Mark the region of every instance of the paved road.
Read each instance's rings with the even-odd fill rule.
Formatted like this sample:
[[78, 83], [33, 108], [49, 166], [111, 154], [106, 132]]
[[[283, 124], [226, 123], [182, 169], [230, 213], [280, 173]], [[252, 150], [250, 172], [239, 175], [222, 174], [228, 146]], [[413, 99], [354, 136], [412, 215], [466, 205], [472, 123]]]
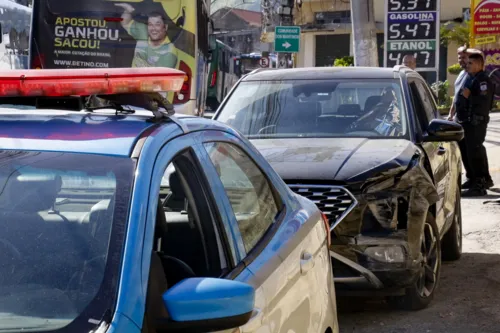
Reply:
[[492, 115], [486, 142], [489, 158], [490, 169], [496, 185], [491, 190], [486, 198], [462, 199], [464, 239], [464, 254], [461, 260], [455, 263], [447, 263], [443, 266], [441, 282], [433, 303], [429, 308], [418, 312], [406, 312], [389, 309], [382, 301], [363, 301], [351, 298], [347, 304], [339, 303], [339, 324], [341, 333], [458, 333], [500, 333], [500, 203], [485, 202], [500, 198], [500, 112]]

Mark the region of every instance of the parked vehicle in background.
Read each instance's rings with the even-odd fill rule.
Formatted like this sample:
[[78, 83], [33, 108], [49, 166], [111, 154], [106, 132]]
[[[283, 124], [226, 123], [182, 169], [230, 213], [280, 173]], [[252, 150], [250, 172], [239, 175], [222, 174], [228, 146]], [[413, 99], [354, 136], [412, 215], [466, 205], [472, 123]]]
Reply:
[[7, 0], [0, 0], [0, 70], [11, 69], [24, 69], [28, 68], [28, 58], [31, 15], [32, 11], [29, 7]]
[[[248, 54], [242, 54], [235, 58], [235, 71], [238, 77], [241, 77], [257, 69], [261, 68], [260, 64], [260, 60], [262, 56], [261, 53], [252, 53]], [[276, 54], [270, 54], [270, 60], [272, 64], [272, 67], [276, 67], [277, 58]]]
[[228, 330], [255, 333], [309, 332], [338, 333], [335, 294], [329, 251], [330, 238], [328, 221], [313, 202], [292, 192], [266, 160], [247, 139], [226, 125], [200, 117], [172, 114], [170, 104], [157, 92], [181, 90], [185, 77], [181, 71], [156, 67], [135, 69], [96, 69], [0, 71], [0, 84], [8, 80], [8, 89], [0, 89], [0, 156], [2, 160], [0, 206], [3, 217], [0, 221], [0, 327], [7, 332], [29, 332], [36, 331], [66, 333], [109, 332], [211, 332]]
[[232, 126], [251, 140], [293, 191], [312, 200], [329, 217], [332, 233], [332, 257], [337, 291], [346, 295], [386, 294], [390, 302], [400, 308], [415, 310], [425, 308], [433, 299], [440, 277], [441, 259], [456, 260], [460, 258], [462, 246], [461, 209], [461, 157], [457, 142], [463, 138], [463, 128], [458, 124], [440, 119], [432, 92], [420, 75], [406, 67], [397, 66], [393, 68], [366, 68], [360, 67], [332, 68], [309, 68], [256, 71], [241, 79], [217, 111], [214, 119]]
[[65, 0], [38, 0], [33, 3], [32, 37], [30, 44], [30, 68], [56, 69], [61, 68], [97, 68], [166, 67], [179, 69], [187, 74], [187, 79], [179, 93], [168, 93], [168, 98], [178, 113], [203, 116], [207, 91], [209, 46], [208, 48], [210, 1], [197, 0], [122, 1], [88, 0], [69, 1]]
[[214, 47], [211, 51], [207, 95], [207, 99], [206, 103], [211, 111], [215, 111], [239, 78], [236, 74], [235, 69], [235, 59], [239, 53], [219, 40], [214, 40]]

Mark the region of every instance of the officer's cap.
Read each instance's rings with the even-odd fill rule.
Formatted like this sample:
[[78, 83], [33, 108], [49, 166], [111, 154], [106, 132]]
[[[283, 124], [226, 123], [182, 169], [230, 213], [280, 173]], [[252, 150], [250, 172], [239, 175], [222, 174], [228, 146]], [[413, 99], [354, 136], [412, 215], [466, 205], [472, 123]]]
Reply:
[[472, 54], [476, 54], [480, 55], [484, 60], [484, 54], [481, 50], [473, 48], [470, 48], [466, 50], [466, 53], [470, 55]]

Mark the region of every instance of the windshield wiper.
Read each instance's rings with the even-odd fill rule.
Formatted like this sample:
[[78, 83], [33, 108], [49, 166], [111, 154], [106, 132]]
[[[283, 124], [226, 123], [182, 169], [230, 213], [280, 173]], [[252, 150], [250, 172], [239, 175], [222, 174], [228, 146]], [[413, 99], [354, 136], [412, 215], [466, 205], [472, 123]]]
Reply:
[[131, 114], [135, 113], [135, 110], [131, 109], [126, 109], [120, 104], [113, 102], [109, 101], [107, 105], [95, 106], [92, 107], [87, 104], [85, 107], [86, 112], [87, 111], [93, 111], [105, 109], [113, 109], [115, 110], [115, 114], [123, 113], [127, 114]]

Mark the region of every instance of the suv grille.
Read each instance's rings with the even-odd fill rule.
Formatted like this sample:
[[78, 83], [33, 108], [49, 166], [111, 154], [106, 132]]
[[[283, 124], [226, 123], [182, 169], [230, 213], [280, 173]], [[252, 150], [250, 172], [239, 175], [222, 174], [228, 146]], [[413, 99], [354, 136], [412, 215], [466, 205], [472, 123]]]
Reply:
[[357, 202], [353, 195], [347, 190], [341, 186], [327, 185], [308, 185], [288, 184], [288, 185], [292, 191], [314, 202], [317, 206], [328, 218], [330, 222], [330, 229], [332, 230], [343, 218], [346, 215], [357, 205]]

